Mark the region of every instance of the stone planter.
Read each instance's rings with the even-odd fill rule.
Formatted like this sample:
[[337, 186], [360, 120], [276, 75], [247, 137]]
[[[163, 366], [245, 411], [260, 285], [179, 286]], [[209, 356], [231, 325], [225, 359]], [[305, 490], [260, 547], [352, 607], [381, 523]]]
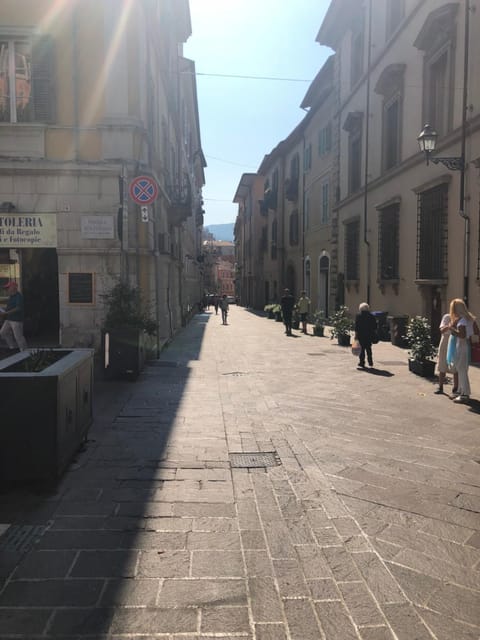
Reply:
[[417, 375], [428, 378], [435, 378], [435, 362], [430, 360], [421, 361], [410, 359], [409, 358], [408, 363], [409, 370]]
[[106, 331], [102, 331], [102, 358], [104, 373], [106, 379], [115, 380], [123, 379], [133, 381], [137, 379], [144, 366], [146, 359], [146, 349], [147, 335], [143, 330], [131, 327], [122, 327]]
[[92, 404], [94, 351], [89, 349], [75, 350], [50, 350], [63, 355], [55, 362], [38, 372], [18, 371], [30, 356], [30, 351], [25, 351], [0, 361], [0, 396], [5, 399], [2, 403], [0, 437], [0, 485], [32, 481], [53, 481], [58, 479], [65, 470], [86, 436], [93, 419]]

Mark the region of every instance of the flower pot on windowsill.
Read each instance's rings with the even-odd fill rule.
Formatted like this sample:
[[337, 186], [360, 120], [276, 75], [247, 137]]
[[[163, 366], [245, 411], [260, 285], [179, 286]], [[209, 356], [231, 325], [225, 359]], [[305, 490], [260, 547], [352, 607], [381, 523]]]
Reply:
[[413, 373], [422, 377], [429, 378], [435, 378], [435, 361], [429, 360], [425, 360], [421, 361], [413, 359], [409, 359], [408, 362], [409, 371]]

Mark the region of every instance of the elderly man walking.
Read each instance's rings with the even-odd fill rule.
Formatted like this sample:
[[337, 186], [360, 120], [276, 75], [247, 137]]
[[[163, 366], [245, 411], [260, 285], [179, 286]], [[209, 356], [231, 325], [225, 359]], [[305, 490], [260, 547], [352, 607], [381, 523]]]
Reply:
[[9, 297], [5, 309], [0, 312], [0, 316], [3, 320], [3, 325], [0, 330], [0, 337], [5, 340], [10, 350], [14, 350], [18, 347], [21, 352], [27, 348], [27, 344], [23, 334], [24, 306], [23, 296], [18, 290], [18, 286], [16, 282], [10, 281], [3, 287], [7, 290]]

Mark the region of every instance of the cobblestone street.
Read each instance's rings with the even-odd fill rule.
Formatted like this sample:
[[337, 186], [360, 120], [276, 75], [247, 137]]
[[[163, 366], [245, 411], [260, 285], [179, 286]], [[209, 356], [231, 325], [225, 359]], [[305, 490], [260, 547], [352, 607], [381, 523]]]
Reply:
[[[283, 325], [232, 305], [227, 326], [211, 311], [198, 315], [135, 383], [96, 382], [95, 420], [86, 446], [53, 491], [21, 489], [0, 493], [0, 522], [8, 526], [0, 538], [0, 638], [37, 638], [169, 640], [479, 640], [480, 636], [480, 368], [470, 367], [473, 401], [468, 405], [455, 405], [447, 395], [434, 396], [435, 383], [408, 372], [407, 351], [382, 342], [374, 347], [374, 369], [358, 370], [351, 351], [326, 338], [284, 334]], [[237, 468], [233, 453], [266, 454], [238, 461], [251, 466]], [[15, 545], [12, 532], [25, 536], [24, 543]]]

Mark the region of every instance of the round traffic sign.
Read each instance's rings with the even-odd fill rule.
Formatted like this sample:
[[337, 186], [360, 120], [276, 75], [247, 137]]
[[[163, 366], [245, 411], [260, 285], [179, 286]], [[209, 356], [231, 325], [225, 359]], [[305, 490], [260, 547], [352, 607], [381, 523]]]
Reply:
[[138, 204], [143, 205], [148, 205], [153, 203], [158, 198], [158, 186], [155, 180], [149, 176], [138, 176], [132, 180], [130, 184], [129, 191], [131, 199]]

